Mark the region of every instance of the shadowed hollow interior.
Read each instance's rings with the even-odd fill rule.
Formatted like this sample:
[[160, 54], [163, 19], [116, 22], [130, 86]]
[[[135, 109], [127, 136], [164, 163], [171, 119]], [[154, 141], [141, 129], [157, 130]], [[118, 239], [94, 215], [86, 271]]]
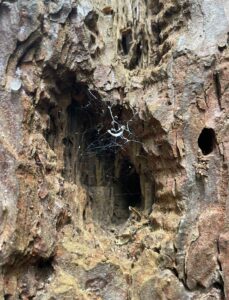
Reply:
[[[47, 135], [47, 139], [52, 149], [56, 143], [61, 143], [63, 148], [64, 166], [62, 174], [65, 180], [82, 185], [86, 190], [88, 197], [88, 204], [83, 216], [87, 217], [87, 209], [91, 211], [93, 216], [94, 220], [106, 224], [112, 223], [117, 224], [125, 222], [128, 218], [130, 214], [129, 206], [136, 207], [142, 210], [146, 208], [146, 201], [142, 188], [142, 179], [141, 175], [134, 164], [129, 153], [129, 147], [132, 147], [135, 141], [127, 140], [129, 138], [137, 141], [137, 137], [131, 132], [132, 128], [130, 120], [136, 123], [137, 119], [132, 110], [119, 104], [113, 105], [109, 103], [102, 101], [96, 91], [90, 91], [85, 84], [75, 83], [73, 86], [74, 90], [68, 105], [62, 108], [59, 100], [58, 105], [49, 111], [51, 123], [50, 129]], [[65, 113], [64, 124], [57, 121], [56, 117], [57, 111]], [[153, 195], [150, 195], [147, 200], [148, 209], [152, 204]], [[119, 133], [125, 127], [127, 132], [117, 136], [113, 133]]]

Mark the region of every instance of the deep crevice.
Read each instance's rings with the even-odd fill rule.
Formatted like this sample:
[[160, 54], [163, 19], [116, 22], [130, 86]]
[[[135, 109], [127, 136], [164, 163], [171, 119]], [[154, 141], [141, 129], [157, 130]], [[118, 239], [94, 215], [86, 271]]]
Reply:
[[[127, 55], [129, 53], [132, 43], [132, 33], [131, 29], [128, 29], [122, 32], [121, 43], [121, 47], [124, 54], [125, 55]], [[120, 50], [120, 45], [119, 48]]]
[[218, 71], [215, 71], [213, 74], [213, 76], [215, 87], [216, 94], [218, 102], [220, 109], [222, 109], [221, 104], [221, 98], [222, 94], [221, 90], [220, 75]]
[[135, 47], [134, 52], [133, 50], [133, 55], [130, 61], [129, 65], [129, 69], [132, 70], [138, 66], [141, 60], [142, 56], [142, 50], [143, 48], [142, 41], [139, 41]]
[[112, 223], [121, 223], [129, 217], [130, 213], [129, 206], [133, 207], [142, 208], [143, 205], [142, 200], [140, 178], [135, 169], [135, 168], [128, 159], [124, 158], [121, 162], [119, 162], [120, 166], [120, 170], [118, 176], [116, 180], [115, 188], [114, 201], [114, 207], [112, 219]]
[[161, 38], [160, 33], [161, 35], [161, 29], [157, 22], [152, 22], [151, 26], [152, 32], [153, 33], [156, 40], [156, 42], [159, 46], [160, 45], [162, 41]]

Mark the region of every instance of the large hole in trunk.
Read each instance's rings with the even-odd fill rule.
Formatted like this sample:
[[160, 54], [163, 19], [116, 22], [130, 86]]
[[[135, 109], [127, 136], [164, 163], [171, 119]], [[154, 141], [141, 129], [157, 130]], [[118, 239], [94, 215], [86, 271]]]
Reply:
[[[140, 171], [135, 165], [129, 151], [133, 144], [141, 146], [135, 133], [135, 128], [140, 120], [134, 110], [128, 107], [118, 104], [115, 105], [107, 102], [102, 101], [96, 91], [92, 91], [84, 84], [74, 84], [74, 93], [72, 93], [71, 102], [66, 106], [61, 108], [60, 100], [57, 106], [49, 110], [51, 125], [46, 139], [54, 150], [56, 145], [62, 142], [64, 161], [64, 166], [62, 174], [66, 181], [82, 185], [88, 193], [88, 206], [92, 213], [93, 219], [97, 222], [104, 224], [122, 224], [127, 220], [130, 214], [129, 206], [141, 209], [150, 209], [154, 197], [152, 193], [153, 189], [153, 183], [148, 183], [148, 193], [147, 198], [144, 194], [141, 187], [144, 186]], [[65, 116], [65, 122], [58, 122], [57, 114], [62, 112]], [[87, 218], [87, 211], [84, 211], [84, 217]]]

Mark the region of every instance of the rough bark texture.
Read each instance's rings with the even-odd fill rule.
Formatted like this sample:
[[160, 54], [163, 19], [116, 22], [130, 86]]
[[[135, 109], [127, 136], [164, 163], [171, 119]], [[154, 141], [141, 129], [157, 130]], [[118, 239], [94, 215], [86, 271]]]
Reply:
[[228, 111], [229, 95], [229, 50], [228, 43], [229, 21], [229, 0], [77, 0], [0, 0], [0, 227], [0, 299], [12, 299], [62, 300], [67, 299], [145, 300], [154, 299], [229, 299], [229, 201], [228, 197], [229, 127]]

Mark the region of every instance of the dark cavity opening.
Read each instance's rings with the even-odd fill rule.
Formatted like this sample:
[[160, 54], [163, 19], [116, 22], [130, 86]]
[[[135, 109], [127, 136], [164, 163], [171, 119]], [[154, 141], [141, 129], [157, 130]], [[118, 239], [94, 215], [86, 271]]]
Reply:
[[142, 50], [143, 48], [141, 40], [140, 42], [138, 42], [135, 46], [133, 50], [133, 55], [130, 61], [129, 65], [129, 69], [132, 70], [138, 66], [140, 64], [142, 56]]
[[216, 138], [214, 130], [211, 128], [204, 128], [201, 133], [198, 139], [198, 145], [202, 151], [203, 154], [206, 155], [210, 154], [214, 149], [216, 142]]
[[49, 272], [54, 270], [53, 266], [54, 260], [54, 256], [51, 256], [49, 257], [45, 259], [46, 258], [41, 258], [35, 263], [34, 264], [37, 268], [40, 271], [48, 274]]
[[[87, 220], [88, 216], [93, 217], [94, 221], [106, 226], [112, 223], [116, 225], [124, 223], [130, 215], [129, 205], [139, 209], [144, 209], [149, 206], [145, 194], [145, 190], [141, 191], [140, 181], [142, 180], [142, 174], [136, 169], [132, 162], [131, 158], [133, 154], [130, 148], [138, 139], [139, 133], [138, 129], [143, 127], [138, 125], [140, 121], [138, 115], [132, 108], [119, 104], [113, 104], [103, 101], [97, 91], [90, 89], [84, 82], [76, 82], [70, 77], [69, 86], [60, 88], [63, 94], [71, 90], [68, 102], [62, 102], [62, 97], [58, 98], [54, 105], [47, 107], [42, 107], [40, 111], [48, 111], [50, 119], [50, 125], [45, 133], [46, 138], [51, 148], [55, 150], [62, 143], [63, 147], [64, 165], [62, 172], [63, 178], [69, 182], [80, 183], [85, 189], [87, 197], [83, 215], [84, 219]], [[58, 230], [71, 222], [68, 211], [63, 210], [58, 217], [56, 225]]]
[[129, 207], [142, 208], [143, 205], [142, 200], [140, 180], [140, 176], [136, 171], [133, 165], [128, 159], [124, 158], [124, 160], [120, 162], [120, 171], [115, 189], [114, 200], [114, 210], [112, 220], [113, 223], [121, 223], [125, 221], [130, 215], [130, 211]]
[[97, 23], [99, 16], [95, 11], [92, 11], [88, 13], [88, 14], [85, 18], [84, 22], [86, 26], [87, 26], [89, 30], [93, 32], [97, 35], [99, 34], [97, 26]]
[[[95, 91], [89, 91], [86, 85], [78, 85], [71, 102], [67, 109], [67, 126], [66, 134], [62, 141], [64, 145], [64, 153], [65, 167], [63, 173], [63, 177], [69, 181], [80, 182], [85, 188], [88, 193], [88, 201], [84, 213], [84, 219], [87, 219], [87, 210], [92, 211], [94, 220], [104, 224], [113, 223], [117, 225], [126, 221], [130, 214], [129, 206], [143, 208], [140, 183], [140, 177], [130, 160], [128, 154], [129, 140], [137, 140], [134, 131], [135, 114], [132, 110], [119, 104], [113, 105], [103, 102], [96, 93]], [[125, 126], [125, 131], [120, 136], [118, 132], [122, 132], [122, 126]]]
[[128, 30], [122, 32], [122, 36], [121, 43], [123, 52], [126, 56], [129, 52], [131, 47], [132, 41], [132, 32], [129, 28]]
[[151, 24], [152, 32], [156, 41], [158, 45], [160, 45], [162, 41], [161, 39], [160, 32], [161, 34], [161, 29], [158, 23], [156, 22], [154, 22]]

